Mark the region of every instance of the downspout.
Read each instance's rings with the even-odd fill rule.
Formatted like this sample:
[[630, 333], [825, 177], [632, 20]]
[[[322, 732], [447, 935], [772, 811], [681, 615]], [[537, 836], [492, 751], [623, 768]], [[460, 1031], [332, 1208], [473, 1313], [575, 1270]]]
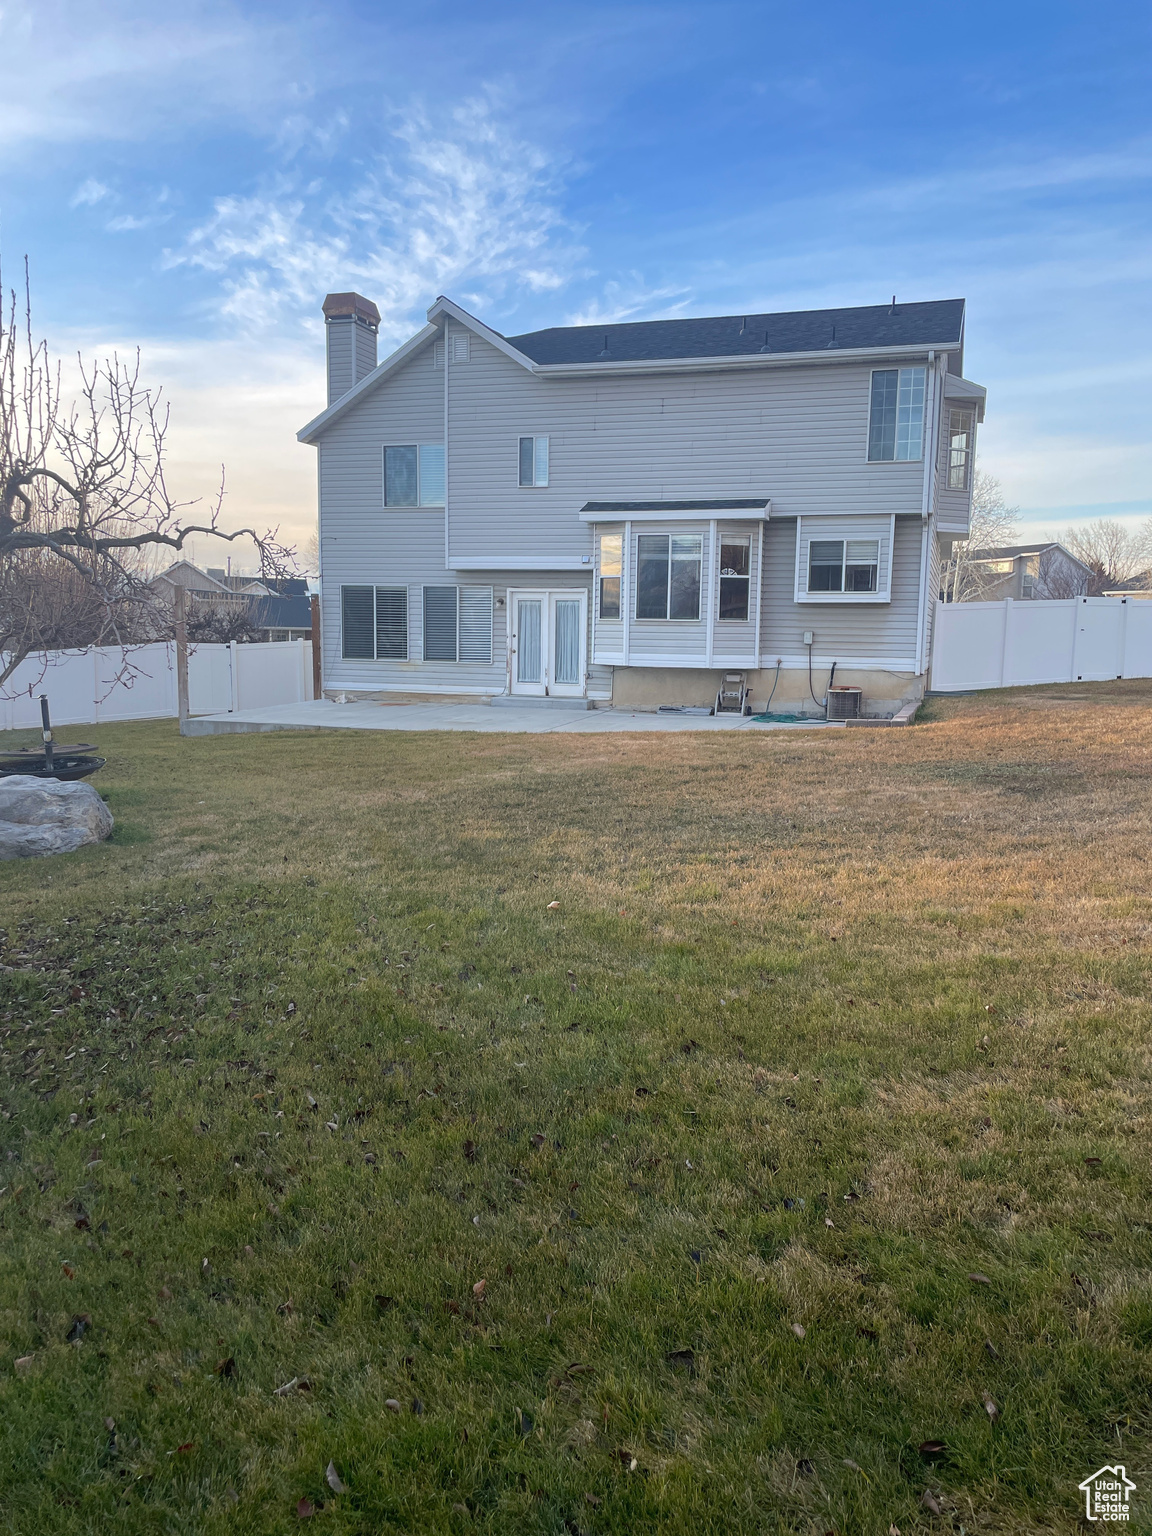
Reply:
[[[448, 326], [446, 321], [443, 327], [444, 373], [444, 514], [445, 566], [446, 570], [450, 570], [449, 504], [449, 367]], [[434, 337], [433, 342], [433, 358], [436, 341]]]
[[623, 658], [625, 667], [630, 665], [630, 630], [631, 584], [630, 562], [632, 521], [626, 521], [624, 525], [624, 533], [621, 574], [623, 608], [622, 612], [623, 626]]
[[709, 565], [707, 585], [707, 612], [708, 616], [706, 638], [706, 665], [710, 670], [713, 665], [714, 651], [715, 591], [717, 556], [716, 538], [717, 534], [717, 519], [711, 519], [709, 525], [708, 550]]

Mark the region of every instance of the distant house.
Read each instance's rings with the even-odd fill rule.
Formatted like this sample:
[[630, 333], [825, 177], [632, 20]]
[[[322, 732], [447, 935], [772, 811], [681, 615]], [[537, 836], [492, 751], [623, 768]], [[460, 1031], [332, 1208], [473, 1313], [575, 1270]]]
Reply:
[[1020, 600], [1066, 599], [1086, 595], [1093, 570], [1058, 542], [1042, 541], [1030, 544], [982, 549], [972, 552], [965, 562], [972, 574], [978, 577], [978, 588], [973, 592], [982, 602], [1009, 598]]
[[194, 610], [224, 617], [243, 615], [259, 641], [288, 641], [311, 638], [311, 613], [309, 583], [306, 578], [266, 578], [243, 574], [232, 574], [221, 568], [200, 569], [187, 559], [181, 559], [155, 578], [150, 585], [162, 596], [171, 597], [177, 587], [185, 588]]
[[1104, 588], [1102, 595], [1110, 597], [1118, 597], [1142, 599], [1152, 599], [1152, 571], [1145, 571], [1127, 581], [1117, 581], [1112, 585]]

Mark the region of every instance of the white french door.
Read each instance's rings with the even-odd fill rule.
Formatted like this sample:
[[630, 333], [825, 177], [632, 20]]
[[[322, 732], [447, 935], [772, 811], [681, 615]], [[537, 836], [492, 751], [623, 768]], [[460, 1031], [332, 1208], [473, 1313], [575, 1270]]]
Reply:
[[513, 590], [509, 591], [511, 693], [529, 696], [579, 697], [584, 695], [586, 677], [587, 593], [581, 589]]

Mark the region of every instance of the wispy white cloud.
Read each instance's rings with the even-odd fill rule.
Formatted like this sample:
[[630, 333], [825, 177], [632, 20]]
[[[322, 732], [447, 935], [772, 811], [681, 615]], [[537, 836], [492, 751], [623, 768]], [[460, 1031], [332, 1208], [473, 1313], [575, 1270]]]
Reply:
[[78, 187], [69, 202], [69, 207], [93, 206], [110, 196], [110, 187], [90, 176]]
[[625, 280], [608, 280], [603, 286], [602, 293], [589, 299], [578, 309], [566, 317], [564, 323], [570, 325], [590, 325], [618, 323], [623, 321], [673, 317], [683, 314], [692, 302], [692, 290], [688, 287], [672, 285], [657, 287], [647, 287], [640, 273], [630, 273]]
[[541, 293], [564, 287], [582, 254], [559, 211], [561, 169], [543, 151], [511, 132], [492, 97], [476, 97], [435, 123], [423, 108], [396, 115], [385, 145], [352, 192], [329, 190], [324, 181], [302, 184], [285, 172], [261, 195], [219, 197], [212, 215], [180, 247], [165, 253], [168, 267], [188, 265], [220, 277], [219, 313], [251, 329], [286, 324], [293, 315], [315, 324], [324, 291], [358, 286], [380, 306], [384, 338], [398, 340], [432, 298], [454, 286], [492, 309], [514, 300], [517, 293]]

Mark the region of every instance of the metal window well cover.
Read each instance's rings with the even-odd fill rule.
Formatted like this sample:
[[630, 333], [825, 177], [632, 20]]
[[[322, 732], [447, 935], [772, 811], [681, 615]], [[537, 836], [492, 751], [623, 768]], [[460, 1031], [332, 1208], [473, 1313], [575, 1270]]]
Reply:
[[842, 720], [859, 718], [862, 700], [862, 688], [846, 685], [834, 685], [827, 690], [826, 713], [828, 720]]

